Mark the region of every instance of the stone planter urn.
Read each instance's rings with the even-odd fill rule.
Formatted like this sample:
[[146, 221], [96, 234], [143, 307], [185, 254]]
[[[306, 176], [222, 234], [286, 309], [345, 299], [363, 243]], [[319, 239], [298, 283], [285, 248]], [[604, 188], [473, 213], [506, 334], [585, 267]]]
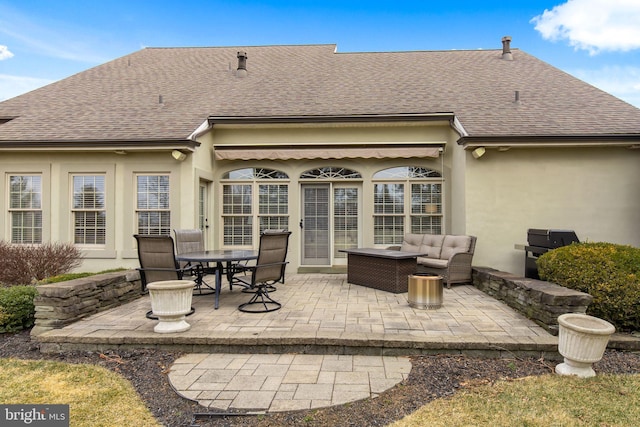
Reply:
[[602, 319], [584, 314], [574, 313], [567, 313], [558, 317], [559, 331], [558, 351], [564, 358], [564, 363], [558, 364], [555, 369], [556, 373], [562, 375], [575, 375], [582, 378], [591, 377], [596, 375], [592, 367], [593, 363], [599, 361], [603, 355], [610, 337], [615, 331], [615, 327], [610, 323]]
[[190, 312], [191, 308], [193, 289], [195, 285], [194, 281], [188, 280], [171, 280], [152, 282], [147, 285], [151, 301], [151, 305], [153, 314], [158, 317], [158, 323], [154, 328], [154, 332], [161, 333], [170, 333], [183, 332], [189, 330], [190, 326], [185, 320], [186, 314]]

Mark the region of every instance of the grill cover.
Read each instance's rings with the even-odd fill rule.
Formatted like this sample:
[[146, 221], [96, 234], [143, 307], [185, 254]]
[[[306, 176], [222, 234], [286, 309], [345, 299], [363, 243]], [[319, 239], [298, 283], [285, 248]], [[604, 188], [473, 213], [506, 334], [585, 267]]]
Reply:
[[557, 248], [568, 245], [572, 243], [579, 243], [579, 240], [576, 234], [573, 230], [543, 229], [528, 229], [528, 245], [533, 246], [551, 249]]

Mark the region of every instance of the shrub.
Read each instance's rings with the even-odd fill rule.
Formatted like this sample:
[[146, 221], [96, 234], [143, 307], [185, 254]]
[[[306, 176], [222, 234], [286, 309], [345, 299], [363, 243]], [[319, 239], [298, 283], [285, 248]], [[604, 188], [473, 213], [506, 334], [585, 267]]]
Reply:
[[35, 312], [34, 299], [37, 292], [35, 286], [11, 286], [13, 287], [0, 288], [0, 333], [10, 332], [14, 332], [29, 328], [35, 324]]
[[6, 286], [11, 285], [28, 285], [49, 277], [69, 272], [80, 265], [82, 259], [80, 250], [71, 243], [46, 243], [39, 245], [16, 245], [0, 241], [0, 282]]
[[587, 314], [602, 318], [612, 323], [620, 331], [631, 331], [640, 330], [640, 249], [629, 246], [606, 243], [579, 243], [555, 249], [544, 254], [538, 260], [539, 275], [543, 279], [573, 289], [588, 293], [594, 298], [587, 310]]

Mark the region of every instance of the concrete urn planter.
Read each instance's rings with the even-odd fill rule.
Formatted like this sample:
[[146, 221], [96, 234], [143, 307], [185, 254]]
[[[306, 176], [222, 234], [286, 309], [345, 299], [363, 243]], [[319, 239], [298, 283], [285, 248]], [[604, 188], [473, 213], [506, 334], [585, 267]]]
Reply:
[[583, 378], [595, 376], [595, 372], [592, 367], [593, 363], [599, 361], [603, 355], [610, 337], [615, 331], [615, 327], [610, 323], [602, 319], [584, 314], [574, 313], [567, 313], [558, 317], [559, 331], [558, 351], [564, 358], [564, 362], [556, 366], [555, 370], [558, 375], [575, 375]]
[[188, 280], [171, 280], [152, 282], [147, 285], [151, 301], [151, 305], [153, 314], [158, 317], [158, 323], [154, 328], [154, 332], [161, 333], [170, 333], [183, 332], [189, 330], [190, 326], [185, 320], [186, 314], [190, 312], [194, 285], [194, 281]]

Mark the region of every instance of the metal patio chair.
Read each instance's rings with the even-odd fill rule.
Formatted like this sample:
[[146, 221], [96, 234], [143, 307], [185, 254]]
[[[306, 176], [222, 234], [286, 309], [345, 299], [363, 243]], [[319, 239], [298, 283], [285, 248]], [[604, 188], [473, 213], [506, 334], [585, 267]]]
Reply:
[[[236, 280], [235, 276], [239, 274], [246, 274], [247, 270], [252, 269], [254, 261], [242, 261], [244, 262], [234, 263], [227, 266], [227, 278], [231, 286], [237, 284], [243, 287], [242, 292], [245, 293], [255, 293], [257, 289], [249, 287], [243, 280]], [[261, 234], [266, 234], [283, 233], [289, 231], [286, 229], [266, 229], [261, 232]], [[267, 287], [268, 292], [273, 293], [277, 290], [273, 284], [269, 284]], [[281, 282], [284, 283], [284, 270]]]
[[285, 269], [288, 263], [286, 260], [290, 231], [272, 231], [268, 232], [263, 232], [260, 237], [259, 254], [255, 265], [244, 267], [244, 275], [238, 275], [234, 276], [234, 280], [248, 288], [253, 294], [249, 301], [240, 305], [239, 310], [245, 312], [254, 313], [269, 312], [277, 310], [281, 308], [281, 303], [274, 300], [269, 295], [270, 289], [276, 282], [284, 283]]
[[[134, 235], [137, 242], [138, 255], [140, 266], [137, 270], [139, 271], [141, 279], [141, 289], [143, 293], [147, 292], [147, 284], [158, 281], [175, 280], [182, 280], [185, 276], [189, 276], [193, 274], [193, 267], [182, 268], [175, 259], [174, 244], [173, 240], [170, 236], [162, 235]], [[150, 310], [146, 315], [147, 318], [153, 319], [157, 319]], [[192, 307], [188, 316], [195, 311]]]
[[[197, 229], [174, 229], [176, 252], [178, 255], [191, 252], [200, 252], [205, 250], [203, 230]], [[194, 295], [207, 295], [215, 293], [215, 289], [204, 281], [205, 274], [215, 274], [215, 268], [211, 268], [207, 263], [199, 263], [193, 264], [190, 262], [181, 262], [180, 265], [183, 268], [192, 268], [195, 279], [196, 286], [194, 290]]]

